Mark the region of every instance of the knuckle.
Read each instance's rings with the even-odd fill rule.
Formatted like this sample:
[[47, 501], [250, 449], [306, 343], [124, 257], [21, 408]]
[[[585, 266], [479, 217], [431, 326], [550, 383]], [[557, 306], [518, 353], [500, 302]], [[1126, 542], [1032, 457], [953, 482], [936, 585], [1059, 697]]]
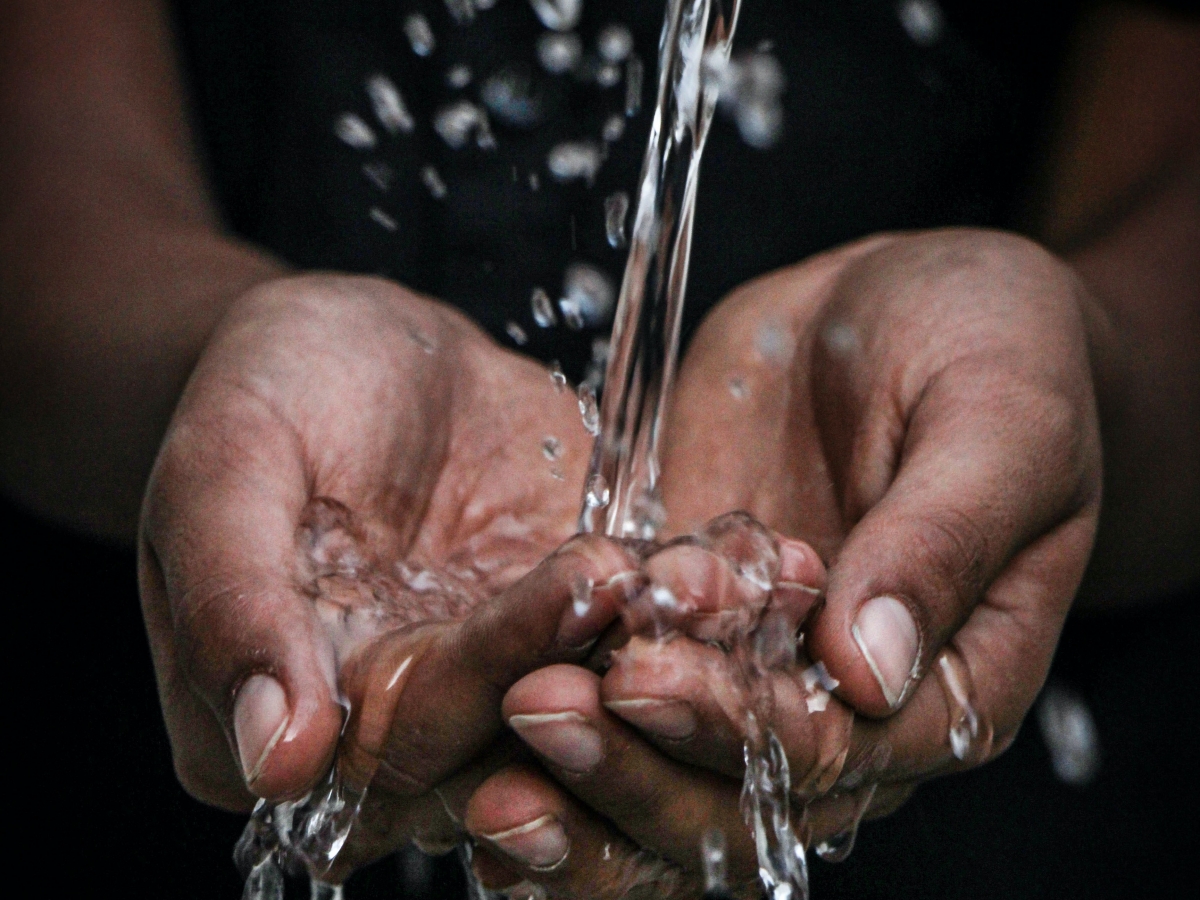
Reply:
[[947, 599], [961, 609], [971, 606], [984, 589], [988, 566], [989, 550], [987, 533], [974, 516], [961, 509], [946, 507], [928, 513], [916, 534], [915, 551], [922, 564], [940, 582]]

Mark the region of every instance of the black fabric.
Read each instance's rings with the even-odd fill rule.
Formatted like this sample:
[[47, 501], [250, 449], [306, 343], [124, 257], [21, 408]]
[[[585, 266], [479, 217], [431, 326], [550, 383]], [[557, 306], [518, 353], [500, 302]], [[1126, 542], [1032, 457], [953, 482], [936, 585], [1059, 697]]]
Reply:
[[[468, 27], [454, 26], [443, 3], [334, 2], [323, 0], [177, 0], [180, 37], [195, 99], [196, 121], [218, 195], [234, 229], [299, 266], [383, 274], [456, 304], [502, 340], [508, 320], [520, 325], [534, 338], [525, 351], [560, 360], [577, 377], [594, 335], [537, 329], [527, 301], [535, 284], [556, 296], [569, 261], [590, 261], [619, 280], [624, 257], [605, 242], [602, 201], [612, 190], [635, 188], [648, 128], [663, 4], [657, 0], [587, 2], [579, 33], [590, 47], [599, 28], [613, 21], [628, 23], [647, 68], [643, 110], [629, 124], [592, 186], [555, 184], [545, 169], [546, 152], [559, 140], [599, 135], [603, 117], [623, 106], [623, 84], [603, 92], [539, 70], [533, 42], [542, 29], [527, 1], [503, 0]], [[725, 117], [715, 124], [702, 173], [685, 332], [726, 292], [756, 275], [874, 231], [961, 224], [1004, 225], [1011, 221], [1074, 6], [1069, 3], [978, 4], [959, 0], [947, 6], [942, 37], [929, 45], [916, 44], [902, 27], [894, 0], [745, 0], [738, 39], [739, 49], [770, 43], [786, 74], [784, 137], [768, 151], [748, 147]], [[497, 151], [451, 150], [429, 127], [435, 109], [462, 95], [476, 100], [483, 79], [505, 63], [528, 66], [547, 104], [546, 124], [526, 132], [496, 123]], [[386, 135], [370, 153], [354, 150], [335, 139], [333, 119], [346, 110], [373, 121], [363, 81], [379, 71], [398, 84], [418, 123], [414, 134]], [[402, 32], [403, 17], [416, 9], [427, 15], [439, 42], [429, 59], [414, 55]], [[363, 176], [362, 165], [384, 160], [399, 174], [386, 195]], [[450, 189], [444, 201], [431, 198], [418, 177], [425, 164], [436, 165]], [[452, 64], [468, 64], [475, 77], [465, 92], [448, 88], [444, 75]], [[399, 224], [387, 232], [367, 215], [376, 204]], [[539, 174], [541, 190], [529, 189], [528, 174]]]

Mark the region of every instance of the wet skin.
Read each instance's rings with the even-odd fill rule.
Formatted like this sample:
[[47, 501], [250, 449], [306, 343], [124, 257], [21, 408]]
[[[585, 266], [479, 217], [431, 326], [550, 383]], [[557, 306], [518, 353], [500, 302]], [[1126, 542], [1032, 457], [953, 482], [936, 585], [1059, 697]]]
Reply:
[[[628, 585], [612, 590], [564, 644], [575, 584], [589, 578], [597, 586], [640, 567], [621, 547], [597, 537], [540, 561], [571, 536], [588, 443], [571, 394], [556, 391], [544, 368], [500, 349], [457, 314], [381, 280], [340, 278], [285, 279], [256, 290], [235, 306], [210, 343], [185, 392], [149, 486], [140, 556], [147, 617], [179, 773], [191, 791], [209, 801], [244, 809], [252, 796], [300, 795], [330, 765], [343, 722], [337, 691], [349, 699], [351, 715], [340, 757], [344, 769], [373, 787], [366, 812], [340, 866], [348, 867], [414, 839], [442, 847], [468, 830], [480, 843], [477, 867], [491, 885], [529, 880], [565, 896], [597, 895], [596, 871], [614, 873], [600, 896], [622, 894], [651, 875], [684, 896], [697, 891], [700, 832], [712, 821], [723, 822], [730, 837], [731, 879], [752, 881], [752, 854], [737, 811], [742, 718], [729, 700], [728, 663], [710, 639], [713, 619], [701, 615], [668, 645], [638, 639], [586, 666], [582, 646], [616, 622]], [[999, 751], [1013, 734], [1043, 679], [1068, 604], [1086, 563], [1099, 500], [1099, 449], [1086, 348], [1086, 296], [1061, 264], [1023, 240], [977, 231], [880, 238], [750, 283], [717, 308], [699, 334], [682, 368], [665, 461], [665, 497], [674, 530], [737, 507], [752, 512], [784, 539], [778, 596], [795, 620], [807, 617], [805, 651], [841, 682], [826, 711], [809, 715], [798, 675], [806, 662], [778, 674], [776, 727], [806, 798], [827, 792], [840, 775], [881, 784], [869, 815], [897, 805], [920, 778], [954, 767], [947, 742], [947, 706], [935, 678], [921, 677], [949, 640], [971, 671], [977, 705], [994, 728]], [[469, 558], [483, 571], [479, 594], [492, 599], [441, 611], [427, 597], [399, 597], [400, 612], [382, 635], [339, 637], [329, 610], [354, 605], [343, 576], [317, 577], [303, 559], [313, 505], [329, 497], [375, 564], [443, 568]], [[721, 564], [682, 550], [652, 558], [637, 577], [672, 584], [700, 611], [724, 608], [739, 601]], [[892, 700], [876, 678], [899, 670], [864, 655], [857, 613], [873, 597], [887, 596], [885, 630], [864, 642], [919, 650], [917, 677], [892, 688]], [[860, 804], [843, 781], [839, 794], [813, 803], [810, 821], [814, 840], [841, 832]], [[562, 440], [564, 481], [552, 477], [540, 446], [549, 434]], [[915, 643], [894, 610], [911, 613]]]

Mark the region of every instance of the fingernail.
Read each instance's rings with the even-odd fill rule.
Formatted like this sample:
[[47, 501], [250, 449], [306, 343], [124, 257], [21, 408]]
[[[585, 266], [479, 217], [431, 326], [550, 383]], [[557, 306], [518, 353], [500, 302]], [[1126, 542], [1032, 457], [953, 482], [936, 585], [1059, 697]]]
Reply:
[[544, 815], [528, 823], [497, 833], [481, 836], [523, 864], [535, 870], [546, 871], [556, 868], [566, 859], [569, 851], [569, 841], [561, 824], [551, 815]]
[[605, 702], [605, 707], [618, 716], [643, 731], [670, 740], [681, 740], [691, 737], [697, 729], [697, 718], [690, 705], [681, 701], [640, 698], [627, 700], [616, 700]]
[[261, 774], [271, 753], [287, 728], [290, 718], [286, 695], [283, 688], [275, 678], [260, 674], [249, 677], [239, 690], [234, 707], [234, 729], [241, 765], [247, 784], [252, 786]]
[[875, 677], [890, 708], [895, 709], [901, 701], [916, 664], [919, 651], [919, 634], [909, 609], [900, 601], [890, 596], [881, 596], [870, 600], [862, 606], [852, 627], [852, 635]]
[[579, 713], [572, 711], [562, 713], [518, 715], [511, 716], [508, 723], [530, 747], [554, 764], [570, 772], [585, 774], [595, 769], [603, 757], [603, 743], [599, 732]]

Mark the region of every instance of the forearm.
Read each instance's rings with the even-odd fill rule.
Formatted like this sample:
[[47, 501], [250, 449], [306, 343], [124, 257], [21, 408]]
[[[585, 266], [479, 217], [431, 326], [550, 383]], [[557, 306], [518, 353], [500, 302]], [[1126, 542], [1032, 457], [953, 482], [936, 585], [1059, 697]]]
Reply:
[[1080, 600], [1093, 605], [1128, 603], [1159, 595], [1200, 576], [1200, 317], [1200, 106], [1200, 29], [1195, 22], [1116, 3], [1096, 10], [1083, 23], [1062, 96], [1060, 123], [1050, 153], [1035, 234], [1072, 263], [1106, 318], [1093, 358], [1104, 438], [1105, 496], [1096, 546]]
[[132, 537], [144, 482], [173, 405], [211, 328], [234, 297], [281, 270], [276, 262], [223, 236], [188, 146], [166, 26], [155, 3], [119, 0], [76, 11], [74, 4], [15, 3], [3, 18], [4, 68], [0, 89], [0, 130], [7, 136], [0, 157], [0, 489], [43, 514], [120, 540]]
[[1200, 577], [1200, 390], [1200, 192], [1200, 152], [1147, 193], [1143, 201], [1108, 232], [1067, 256], [1109, 316], [1112, 339], [1109, 351], [1096, 361], [1105, 449], [1105, 499], [1095, 550], [1081, 597], [1085, 603], [1104, 605], [1127, 603], [1162, 594]]

